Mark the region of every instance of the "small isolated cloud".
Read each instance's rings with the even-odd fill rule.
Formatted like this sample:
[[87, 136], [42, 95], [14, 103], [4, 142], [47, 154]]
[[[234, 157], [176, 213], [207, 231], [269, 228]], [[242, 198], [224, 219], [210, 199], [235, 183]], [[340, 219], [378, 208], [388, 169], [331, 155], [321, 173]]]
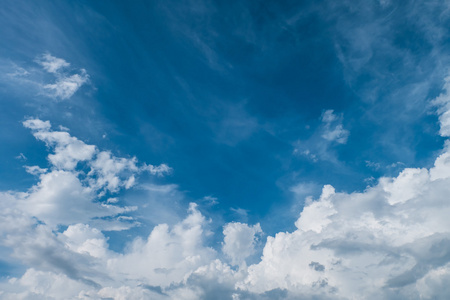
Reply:
[[42, 66], [44, 70], [50, 73], [58, 74], [60, 70], [60, 69], [71, 66], [69, 65], [71, 64], [67, 62], [63, 59], [55, 57], [48, 53], [45, 53], [39, 57], [35, 60], [38, 64]]
[[153, 175], [155, 175], [162, 176], [166, 174], [170, 174], [173, 171], [171, 167], [167, 166], [166, 164], [162, 164], [158, 166], [156, 166], [144, 164], [144, 165], [141, 169], [141, 170], [145, 170], [149, 172]]
[[[89, 75], [85, 69], [76, 69], [72, 68], [70, 63], [63, 59], [55, 57], [49, 53], [46, 53], [37, 57], [34, 62], [38, 64], [39, 68], [31, 68], [26, 69], [17, 65], [12, 63], [10, 67], [5, 67], [6, 81], [16, 87], [25, 87], [38, 94], [58, 100], [66, 100], [70, 98], [84, 85], [89, 82]], [[54, 78], [52, 82], [48, 82], [48, 76], [44, 73], [49, 73]]]
[[67, 99], [73, 96], [73, 95], [82, 85], [88, 81], [89, 77], [85, 70], [81, 69], [80, 74], [75, 74], [70, 76], [64, 77], [59, 78], [55, 83], [51, 84], [47, 84], [43, 86], [49, 96], [56, 98], [63, 99]]
[[379, 170], [381, 168], [381, 164], [376, 162], [371, 162], [373, 161], [366, 160], [365, 162], [366, 166], [374, 170]]
[[38, 166], [25, 166], [26, 172], [33, 175], [39, 175], [47, 172], [48, 169], [46, 168], [41, 168]]
[[329, 141], [333, 141], [342, 144], [346, 143], [349, 135], [349, 131], [343, 128], [342, 120], [342, 116], [335, 115], [333, 110], [326, 110], [323, 114], [321, 120], [323, 122], [322, 135], [323, 138]]
[[247, 218], [248, 216], [249, 211], [245, 209], [238, 207], [236, 208], [230, 208], [231, 211], [235, 214], [241, 218]]
[[332, 108], [323, 112], [320, 118], [320, 124], [316, 129], [309, 139], [303, 141], [299, 140], [295, 142], [293, 154], [303, 156], [314, 162], [318, 162], [319, 160], [323, 160], [338, 163], [338, 162], [333, 149], [336, 145], [346, 144], [350, 134], [349, 130], [343, 128], [343, 114], [336, 114]]
[[14, 158], [16, 159], [26, 161], [27, 159], [27, 157], [22, 153], [21, 153]]
[[208, 205], [215, 205], [219, 203], [218, 199], [217, 197], [209, 196], [204, 196], [202, 200]]
[[28, 71], [21, 67], [15, 66], [12, 72], [11, 73], [7, 73], [8, 76], [13, 77], [21, 77], [26, 76], [30, 74]]

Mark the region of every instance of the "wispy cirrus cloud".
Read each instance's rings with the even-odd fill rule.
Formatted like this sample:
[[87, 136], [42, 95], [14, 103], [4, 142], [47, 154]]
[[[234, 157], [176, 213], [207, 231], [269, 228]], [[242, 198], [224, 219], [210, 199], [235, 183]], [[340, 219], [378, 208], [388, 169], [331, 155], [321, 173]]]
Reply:
[[58, 74], [62, 68], [69, 67], [71, 63], [69, 63], [63, 59], [55, 57], [48, 53], [46, 53], [36, 59], [35, 62], [42, 66], [44, 70], [51, 73]]
[[[33, 67], [27, 68], [21, 67], [13, 64], [8, 67], [4, 67], [9, 71], [6, 72], [8, 77], [7, 80], [16, 85], [31, 87], [36, 90], [37, 93], [57, 100], [66, 100], [72, 97], [81, 87], [89, 82], [89, 75], [85, 69], [78, 69], [71, 68], [71, 64], [62, 58], [58, 58], [48, 53], [44, 53], [36, 58], [34, 62], [39, 65], [42, 70]], [[52, 74], [54, 78], [54, 82], [48, 83], [42, 81], [42, 71]]]
[[323, 112], [320, 118], [320, 124], [314, 131], [310, 137], [306, 140], [299, 140], [294, 145], [294, 154], [306, 157], [314, 162], [321, 160], [337, 163], [338, 161], [332, 149], [338, 145], [346, 144], [351, 131], [344, 128], [343, 121], [343, 114], [336, 114], [331, 108]]
[[45, 53], [40, 57], [35, 60], [46, 71], [55, 75], [56, 79], [57, 78], [55, 82], [51, 84], [46, 84], [42, 86], [48, 96], [57, 99], [65, 100], [73, 96], [78, 89], [84, 84], [88, 82], [89, 76], [84, 69], [79, 70], [77, 74], [70, 75], [63, 70], [71, 65], [63, 59], [55, 57], [48, 53]]

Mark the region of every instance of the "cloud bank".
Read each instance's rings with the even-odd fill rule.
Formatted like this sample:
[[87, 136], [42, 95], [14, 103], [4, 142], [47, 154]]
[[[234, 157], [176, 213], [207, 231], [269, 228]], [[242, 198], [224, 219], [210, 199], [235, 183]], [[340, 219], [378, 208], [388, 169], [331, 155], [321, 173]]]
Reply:
[[[260, 225], [232, 222], [223, 225], [223, 240], [218, 247], [211, 244], [211, 221], [205, 217], [195, 203], [190, 203], [185, 218], [175, 223], [159, 223], [145, 236], [131, 237], [122, 253], [112, 250], [105, 232], [128, 230], [140, 224], [132, 212], [149, 210], [143, 205], [127, 206], [116, 197], [120, 191], [136, 187], [139, 175], [145, 172], [155, 176], [164, 176], [173, 170], [165, 164], [155, 165], [140, 162], [134, 157], [117, 157], [111, 152], [86, 143], [69, 134], [65, 127], [54, 131], [50, 122], [37, 119], [28, 119], [22, 123], [38, 141], [45, 143], [48, 150], [48, 166], [25, 166], [27, 172], [37, 177], [37, 183], [25, 191], [0, 191], [0, 244], [27, 269], [23, 275], [0, 283], [0, 296], [4, 299], [231, 299], [444, 299], [449, 293], [450, 263], [450, 202], [447, 196], [450, 192], [450, 142], [446, 141], [444, 147], [431, 168], [404, 168], [397, 177], [383, 177], [374, 185], [361, 192], [346, 193], [337, 191], [331, 185], [325, 185], [318, 199], [309, 198], [295, 223], [296, 229], [291, 232], [280, 232], [261, 241], [264, 234]], [[64, 71], [71, 64], [48, 53], [35, 60], [43, 69], [57, 77], [56, 82], [43, 86], [53, 98], [69, 99], [89, 78], [85, 70], [70, 75]], [[320, 119], [321, 123], [312, 138], [321, 141], [325, 148], [346, 143], [350, 133], [343, 126], [343, 116], [326, 109]], [[442, 93], [431, 102], [438, 110], [441, 137], [450, 137], [450, 79], [446, 78]], [[259, 242], [263, 243], [261, 257], [256, 263], [251, 258], [258, 253]], [[153, 185], [148, 190], [152, 194], [166, 187]]]
[[[137, 163], [136, 158], [120, 158], [81, 141], [64, 131], [53, 131], [49, 121], [30, 119], [23, 123], [39, 141], [43, 141], [51, 152], [48, 156], [50, 168], [28, 167], [29, 172], [39, 176], [39, 182], [25, 192], [1, 192], [0, 224], [3, 247], [12, 248], [13, 256], [29, 268], [20, 278], [11, 278], [1, 286], [3, 299], [96, 299], [103, 298], [126, 299], [315, 299], [444, 299], [448, 292], [450, 275], [450, 203], [447, 196], [450, 192], [450, 143], [446, 142], [444, 148], [431, 168], [406, 168], [396, 177], [384, 177], [363, 192], [339, 193], [330, 185], [324, 186], [320, 197], [314, 200], [309, 198], [295, 225], [297, 229], [292, 232], [280, 232], [266, 239], [260, 262], [248, 265], [246, 259], [255, 253], [255, 243], [263, 232], [259, 224], [229, 223], [223, 226], [224, 239], [221, 250], [208, 245], [210, 220], [205, 218], [194, 203], [190, 204], [185, 218], [176, 224], [159, 224], [145, 237], [133, 238], [122, 254], [111, 250], [103, 233], [111, 222], [120, 223], [133, 218], [118, 218], [140, 208], [121, 206], [106, 197], [122, 189], [132, 188], [139, 173], [146, 171], [156, 175], [166, 173], [171, 169], [165, 165], [155, 166]], [[446, 118], [450, 101], [447, 81], [442, 94], [433, 101], [438, 108], [442, 136], [446, 136]], [[322, 119], [326, 124], [334, 121], [332, 112], [325, 112]], [[120, 228], [124, 231], [132, 225], [132, 221]]]

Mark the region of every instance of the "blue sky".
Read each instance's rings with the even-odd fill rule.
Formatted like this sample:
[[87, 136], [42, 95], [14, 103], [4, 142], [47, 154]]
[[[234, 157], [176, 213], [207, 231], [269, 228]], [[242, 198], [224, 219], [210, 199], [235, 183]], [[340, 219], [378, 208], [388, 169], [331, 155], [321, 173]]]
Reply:
[[[447, 242], [444, 220], [431, 222], [431, 213], [420, 218], [427, 233], [390, 245], [391, 238], [415, 227], [395, 228], [405, 217], [423, 208], [421, 202], [412, 199], [434, 199], [446, 212], [445, 191], [436, 181], [447, 179], [439, 169], [446, 153], [446, 79], [448, 75], [450, 11], [447, 3], [383, 0], [362, 2], [272, 1], [222, 3], [218, 1], [7, 1], [0, 4], [0, 131], [0, 187], [5, 220], [23, 218], [23, 227], [2, 231], [1, 295], [14, 299], [21, 290], [26, 297], [60, 298], [57, 289], [44, 290], [30, 286], [30, 278], [69, 280], [74, 292], [83, 290], [92, 297], [118, 297], [127, 290], [128, 299], [151, 297], [147, 293], [177, 299], [182, 288], [192, 291], [193, 298], [217, 299], [201, 282], [214, 281], [225, 299], [251, 299], [303, 297], [352, 297], [362, 295], [347, 282], [339, 282], [329, 270], [345, 251], [336, 239], [339, 235], [359, 236], [360, 231], [327, 231], [329, 227], [346, 228], [362, 215], [372, 214], [384, 230], [367, 233], [377, 245], [388, 245], [398, 250], [398, 263], [403, 257], [417, 271], [416, 282], [393, 270], [379, 270], [385, 298], [435, 297], [431, 282], [447, 282], [450, 273], [447, 260], [439, 263], [421, 260], [407, 248], [426, 239]], [[128, 270], [123, 278], [106, 279], [93, 274], [107, 271], [88, 267], [93, 258], [120, 270], [145, 258], [143, 248], [176, 253], [150, 239], [167, 225], [172, 239], [182, 238], [182, 230], [195, 231], [190, 257], [201, 255], [205, 259], [188, 267], [179, 261], [172, 266], [147, 268], [175, 270], [167, 281], [138, 269]], [[294, 240], [297, 232], [307, 233], [311, 260], [300, 277], [280, 268], [279, 278], [263, 277], [272, 262], [268, 251], [286, 235]], [[33, 244], [28, 236], [38, 229], [50, 240], [70, 252], [57, 263], [43, 254], [28, 255], [17, 250]], [[331, 249], [335, 258], [323, 263], [312, 251], [314, 247]], [[217, 260], [233, 279], [204, 271]], [[352, 212], [350, 204], [370, 198], [374, 202]], [[304, 264], [291, 252], [282, 254], [288, 264]], [[377, 299], [379, 287], [366, 283], [373, 291], [363, 297]], [[367, 267], [350, 262], [346, 269], [368, 271]], [[87, 263], [67, 268], [79, 256]], [[180, 259], [176, 254], [166, 259], [169, 265]], [[311, 270], [324, 275], [309, 281]], [[376, 261], [378, 253], [360, 253], [372, 259]], [[93, 250], [85, 243], [95, 240], [98, 247]], [[357, 272], [337, 276], [354, 279]], [[58, 249], [49, 242], [47, 251]], [[309, 232], [319, 235], [309, 240]], [[425, 185], [420, 192], [413, 187]], [[16, 241], [8, 239], [17, 233]]]

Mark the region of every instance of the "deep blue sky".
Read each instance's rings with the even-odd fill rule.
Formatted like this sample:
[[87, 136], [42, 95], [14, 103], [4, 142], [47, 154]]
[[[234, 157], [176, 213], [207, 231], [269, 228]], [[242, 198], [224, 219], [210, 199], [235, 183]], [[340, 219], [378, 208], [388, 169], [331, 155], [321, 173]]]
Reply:
[[[317, 196], [323, 184], [332, 184], [339, 191], [363, 190], [381, 175], [393, 175], [406, 166], [430, 166], [436, 150], [442, 148], [443, 140], [437, 136], [437, 118], [428, 101], [439, 93], [449, 51], [449, 33], [444, 18], [418, 20], [413, 12], [437, 9], [418, 2], [382, 4], [375, 2], [354, 2], [240, 1], [233, 3], [217, 1], [5, 1], [0, 6], [0, 55], [3, 75], [18, 67], [29, 70], [38, 69], [36, 58], [45, 52], [70, 62], [72, 70], [85, 69], [90, 79], [69, 100], [51, 99], [32, 88], [3, 79], [0, 83], [0, 143], [0, 187], [4, 190], [22, 190], [37, 181], [23, 169], [24, 160], [15, 158], [21, 153], [27, 158], [26, 164], [46, 166], [46, 148], [20, 123], [28, 117], [35, 117], [69, 128], [72, 135], [86, 142], [125, 157], [136, 156], [139, 161], [155, 164], [165, 163], [174, 169], [170, 176], [151, 180], [178, 185], [188, 201], [202, 202], [204, 196], [217, 197], [218, 205], [202, 205], [205, 214], [219, 214], [226, 220], [261, 221], [264, 231], [288, 230], [297, 217], [305, 196]], [[329, 129], [341, 125], [348, 135], [343, 143], [323, 138], [326, 126], [322, 115], [331, 109], [336, 119]], [[33, 80], [40, 82], [51, 80], [51, 74], [38, 73]], [[247, 217], [235, 211], [240, 208], [249, 212]], [[439, 23], [439, 32], [432, 27]]]

